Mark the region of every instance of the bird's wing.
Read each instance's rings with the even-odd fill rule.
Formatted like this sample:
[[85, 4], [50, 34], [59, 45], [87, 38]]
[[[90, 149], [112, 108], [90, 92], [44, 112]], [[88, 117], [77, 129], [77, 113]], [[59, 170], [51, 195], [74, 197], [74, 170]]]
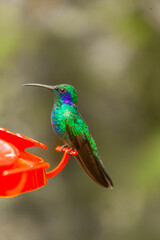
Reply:
[[83, 128], [83, 126], [76, 121], [76, 117], [71, 117], [67, 118], [66, 119], [66, 130], [71, 143], [74, 148], [78, 153], [77, 157], [76, 158], [82, 167], [85, 171], [95, 182], [104, 187], [108, 188], [112, 188], [113, 184], [111, 179], [105, 170], [99, 159], [94, 155], [93, 150]]

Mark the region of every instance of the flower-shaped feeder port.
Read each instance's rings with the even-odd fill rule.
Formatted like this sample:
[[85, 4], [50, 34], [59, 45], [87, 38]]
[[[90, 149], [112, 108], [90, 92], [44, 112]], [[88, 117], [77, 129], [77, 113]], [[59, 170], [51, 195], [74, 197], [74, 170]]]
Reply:
[[[52, 170], [46, 173], [46, 169], [50, 167], [50, 164], [38, 156], [32, 154], [25, 151], [26, 148], [33, 147], [39, 147], [44, 149], [48, 148], [43, 144], [30, 138], [24, 136], [20, 134], [13, 133], [3, 128], [0, 128], [0, 197], [13, 197], [21, 193], [27, 192], [39, 188], [43, 186], [47, 183], [47, 179], [48, 179], [56, 175], [64, 168], [68, 161], [70, 155], [76, 156], [77, 152], [73, 150], [68, 155], [68, 148], [63, 148], [62, 151], [64, 154], [58, 166]], [[61, 150], [61, 145], [56, 148], [57, 152]]]

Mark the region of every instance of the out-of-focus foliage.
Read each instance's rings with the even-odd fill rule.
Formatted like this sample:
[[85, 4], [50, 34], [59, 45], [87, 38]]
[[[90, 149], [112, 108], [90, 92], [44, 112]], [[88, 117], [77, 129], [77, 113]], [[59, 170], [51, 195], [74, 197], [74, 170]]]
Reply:
[[52, 166], [56, 166], [61, 156], [54, 151], [54, 147], [61, 143], [53, 133], [50, 122], [50, 113], [53, 102], [53, 96], [47, 90], [28, 87], [23, 89], [22, 83], [34, 82], [48, 84], [68, 83], [73, 85], [77, 88], [79, 102], [78, 106], [81, 113], [87, 122], [96, 141], [102, 159], [115, 184], [115, 188], [111, 191], [99, 187], [86, 176], [72, 157], [66, 168], [43, 188], [11, 199], [0, 199], [0, 233], [3, 240], [33, 239], [38, 240], [65, 239], [69, 240], [108, 239], [139, 240], [144, 239], [160, 240], [160, 234], [159, 226], [160, 220], [160, 0], [121, 0], [117, 1], [111, 0], [53, 0], [49, 1], [35, 0], [30, 1], [20, 0], [0, 0], [0, 125], [14, 132], [18, 132], [43, 142], [48, 146], [48, 151], [34, 149], [34, 153], [41, 155], [45, 160], [50, 162]]

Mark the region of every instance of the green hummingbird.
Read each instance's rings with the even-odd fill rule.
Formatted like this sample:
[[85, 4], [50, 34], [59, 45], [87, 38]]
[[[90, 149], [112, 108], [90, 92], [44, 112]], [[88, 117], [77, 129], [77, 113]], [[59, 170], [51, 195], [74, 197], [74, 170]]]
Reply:
[[79, 113], [77, 109], [77, 94], [75, 89], [73, 86], [66, 84], [62, 84], [54, 86], [32, 83], [24, 84], [24, 86], [34, 86], [46, 88], [50, 90], [55, 93], [55, 100], [51, 114], [51, 121], [53, 129], [58, 136], [65, 144], [65, 146], [72, 148], [77, 151], [78, 155], [75, 157], [86, 173], [98, 184], [104, 187], [108, 188], [112, 188], [113, 184], [111, 179], [107, 173], [99, 156], [95, 142], [90, 133], [88, 127], [83, 119]]

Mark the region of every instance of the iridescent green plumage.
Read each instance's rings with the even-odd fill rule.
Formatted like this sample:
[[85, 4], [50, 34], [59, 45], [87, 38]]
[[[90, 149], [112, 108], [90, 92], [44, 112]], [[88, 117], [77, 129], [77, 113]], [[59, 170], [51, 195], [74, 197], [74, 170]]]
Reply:
[[78, 152], [78, 155], [75, 157], [86, 172], [95, 182], [107, 188], [109, 187], [112, 188], [113, 184], [109, 176], [105, 170], [101, 160], [98, 154], [97, 149], [95, 142], [90, 133], [86, 124], [78, 112], [76, 107], [77, 101], [77, 95], [75, 90], [73, 86], [65, 84], [54, 86], [50, 86], [39, 84], [28, 84], [28, 85], [44, 87], [49, 89], [55, 93], [55, 101], [51, 115], [51, 120], [54, 131], [67, 146], [72, 147]]
[[86, 136], [91, 145], [93, 152], [96, 157], [99, 157], [98, 154], [95, 142], [91, 135], [90, 134], [88, 128], [86, 124], [78, 112], [77, 109], [76, 105], [77, 101], [77, 95], [75, 90], [72, 86], [63, 84], [56, 87], [58, 88], [64, 87], [71, 95], [72, 102], [75, 104], [71, 105], [73, 104], [65, 104], [63, 100], [59, 95], [57, 92], [55, 102], [52, 112], [51, 117], [51, 121], [54, 129], [58, 136], [64, 141], [69, 144], [69, 139], [67, 134], [66, 133], [66, 126], [67, 124], [70, 128], [71, 132], [74, 136], [82, 135], [85, 139]]
[[[51, 116], [52, 125], [54, 130], [64, 143], [65, 143], [69, 146], [77, 150], [78, 154], [76, 158], [80, 164], [90, 177], [96, 182], [101, 185], [105, 187], [112, 187], [113, 184], [109, 176], [104, 169], [102, 162], [98, 154], [97, 148], [94, 140], [89, 132], [88, 127], [78, 112], [76, 107], [77, 99], [77, 95], [75, 90], [72, 86], [63, 84], [56, 86], [56, 97], [54, 105]], [[63, 93], [59, 92], [60, 89], [65, 89]], [[69, 97], [63, 97], [67, 95]]]

